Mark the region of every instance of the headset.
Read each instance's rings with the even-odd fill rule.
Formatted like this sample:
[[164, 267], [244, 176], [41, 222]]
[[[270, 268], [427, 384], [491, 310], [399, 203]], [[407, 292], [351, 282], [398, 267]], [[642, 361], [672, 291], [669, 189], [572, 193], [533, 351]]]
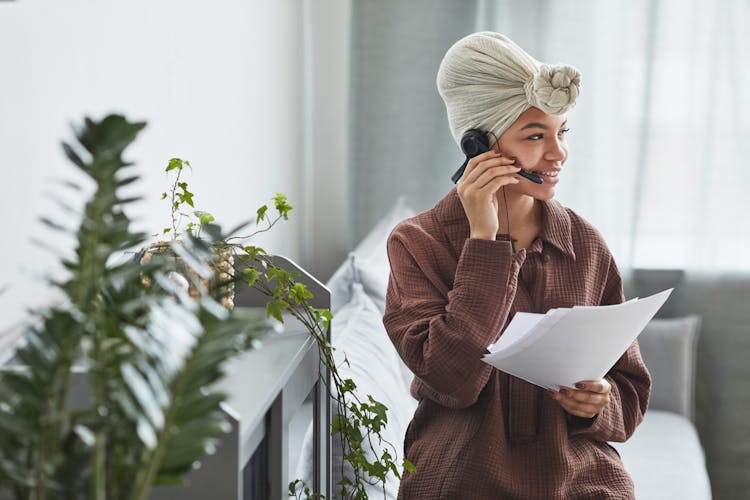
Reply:
[[[451, 179], [455, 185], [461, 178], [470, 159], [488, 151], [491, 149], [490, 142], [489, 133], [483, 131], [478, 129], [470, 129], [463, 134], [460, 143], [461, 148], [466, 157], [465, 161], [453, 175]], [[537, 184], [542, 184], [543, 180], [537, 175], [521, 170], [517, 174]]]

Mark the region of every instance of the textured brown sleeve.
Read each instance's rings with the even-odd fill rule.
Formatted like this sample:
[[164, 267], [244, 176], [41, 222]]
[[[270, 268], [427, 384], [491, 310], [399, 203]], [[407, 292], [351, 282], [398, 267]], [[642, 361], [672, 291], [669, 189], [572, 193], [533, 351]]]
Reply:
[[416, 228], [409, 226], [396, 229], [389, 239], [388, 251], [391, 267], [384, 322], [390, 338], [404, 361], [420, 381], [428, 387], [423, 395], [443, 405], [457, 408], [472, 405], [489, 379], [492, 367], [480, 361], [488, 345], [497, 340], [515, 296], [519, 269], [525, 257], [525, 250], [513, 255], [510, 242], [467, 239], [464, 245], [456, 267], [452, 288], [448, 289], [443, 270], [452, 266], [438, 260], [448, 258], [440, 243]]
[[[573, 424], [571, 428], [571, 435], [585, 435], [600, 441], [624, 442], [630, 437], [642, 420], [647, 408], [651, 389], [651, 377], [641, 357], [639, 346], [636, 339], [604, 378], [612, 385], [609, 403], [602, 412], [592, 419], [569, 419]], [[610, 265], [607, 281], [601, 305], [621, 303], [624, 299], [620, 275], [613, 260]]]

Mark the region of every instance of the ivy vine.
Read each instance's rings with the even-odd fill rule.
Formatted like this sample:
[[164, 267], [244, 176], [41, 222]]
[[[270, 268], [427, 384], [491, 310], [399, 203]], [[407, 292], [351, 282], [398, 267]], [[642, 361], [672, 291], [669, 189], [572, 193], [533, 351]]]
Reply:
[[[331, 436], [340, 435], [342, 457], [341, 478], [336, 485], [334, 496], [343, 499], [368, 500], [366, 485], [381, 486], [385, 498], [385, 485], [390, 471], [400, 480], [402, 469], [414, 473], [414, 465], [405, 457], [397, 464], [397, 448], [381, 435], [388, 422], [388, 408], [369, 394], [363, 401], [356, 392], [357, 386], [354, 380], [342, 376], [334, 358], [334, 348], [328, 340], [328, 333], [333, 316], [330, 310], [313, 307], [310, 302], [314, 297], [306, 285], [297, 280], [300, 274], [276, 266], [263, 247], [242, 244], [259, 233], [271, 230], [281, 220], [287, 221], [293, 208], [284, 194], [277, 194], [271, 199], [275, 215], [271, 217], [269, 205], [265, 204], [257, 209], [254, 223], [259, 228], [247, 236], [231, 236], [221, 243], [223, 248], [229, 247], [241, 266], [236, 267], [241, 270], [231, 277], [232, 282], [241, 282], [267, 296], [266, 316], [283, 323], [285, 311], [300, 322], [315, 341], [319, 355], [319, 376], [324, 380], [324, 367], [329, 370], [331, 377], [327, 389], [329, 396], [335, 400], [336, 414], [332, 416]], [[162, 199], [170, 198], [172, 226], [164, 229], [163, 234], [171, 233], [174, 238], [178, 237], [181, 218], [192, 218], [182, 211], [185, 205], [194, 208], [193, 194], [181, 178], [184, 167], [192, 168], [188, 161], [173, 157], [165, 170], [176, 174], [169, 193], [162, 193]], [[297, 499], [309, 499], [326, 498], [322, 493], [312, 491], [309, 485], [298, 479], [289, 483], [288, 494]], [[187, 228], [194, 236], [200, 236], [200, 229], [210, 228], [215, 219], [206, 212], [196, 211]], [[346, 475], [345, 462], [351, 466], [351, 477]], [[379, 454], [375, 443], [384, 446]], [[218, 283], [219, 288], [227, 283]], [[343, 363], [349, 363], [344, 356]]]

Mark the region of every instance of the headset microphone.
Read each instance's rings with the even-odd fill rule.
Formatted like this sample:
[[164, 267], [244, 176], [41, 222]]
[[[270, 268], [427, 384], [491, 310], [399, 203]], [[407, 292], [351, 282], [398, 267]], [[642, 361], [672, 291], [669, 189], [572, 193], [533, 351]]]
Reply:
[[[490, 150], [490, 145], [489, 138], [487, 133], [477, 129], [471, 129], [463, 134], [460, 144], [463, 152], [466, 156], [466, 160], [463, 163], [451, 178], [454, 184], [461, 178], [470, 159]], [[543, 180], [537, 175], [520, 170], [517, 174], [537, 184], [542, 184]]]

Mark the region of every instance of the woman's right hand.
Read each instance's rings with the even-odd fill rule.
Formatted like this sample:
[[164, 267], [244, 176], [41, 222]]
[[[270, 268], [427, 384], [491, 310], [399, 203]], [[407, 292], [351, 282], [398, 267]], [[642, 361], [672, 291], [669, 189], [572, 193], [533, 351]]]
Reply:
[[519, 179], [514, 175], [521, 169], [515, 166], [515, 160], [505, 157], [500, 153], [492, 150], [470, 159], [465, 170], [464, 174], [457, 187], [457, 191], [469, 221], [471, 238], [494, 240], [499, 228], [497, 191], [503, 186], [518, 183]]

